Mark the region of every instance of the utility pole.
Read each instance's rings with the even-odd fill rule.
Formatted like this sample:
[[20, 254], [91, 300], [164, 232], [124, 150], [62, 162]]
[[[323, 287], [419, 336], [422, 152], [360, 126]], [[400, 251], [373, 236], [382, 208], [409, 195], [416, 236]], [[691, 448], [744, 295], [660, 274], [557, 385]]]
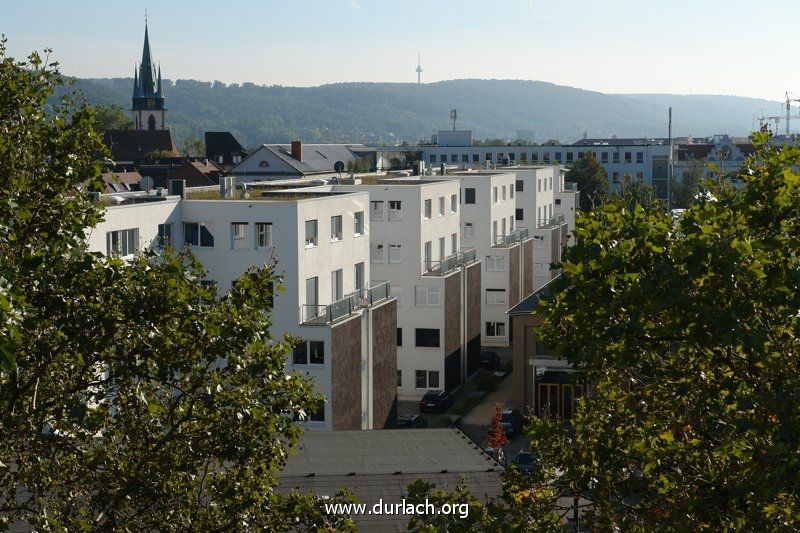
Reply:
[[669, 107], [668, 130], [669, 149], [668, 158], [668, 190], [667, 192], [668, 206], [671, 211], [672, 208], [673, 193], [674, 181], [674, 165], [672, 127], [672, 107]]

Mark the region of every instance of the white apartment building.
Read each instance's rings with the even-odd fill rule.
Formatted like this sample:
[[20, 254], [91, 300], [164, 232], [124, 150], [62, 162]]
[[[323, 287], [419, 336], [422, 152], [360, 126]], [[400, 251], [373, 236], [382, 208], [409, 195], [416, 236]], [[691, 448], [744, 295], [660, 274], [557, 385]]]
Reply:
[[448, 177], [459, 180], [461, 189], [461, 231], [463, 246], [474, 247], [483, 264], [481, 275], [481, 314], [482, 344], [486, 346], [508, 346], [510, 339], [510, 331], [507, 323], [506, 312], [533, 290], [532, 263], [533, 242], [529, 237], [527, 228], [518, 229], [516, 225], [516, 175], [512, 172], [458, 172]]
[[369, 195], [357, 192], [282, 192], [250, 190], [248, 199], [237, 191], [228, 199], [209, 191], [183, 193], [185, 186], [173, 189], [182, 196], [133, 195], [106, 210], [106, 220], [93, 229], [89, 237], [89, 249], [126, 256], [169, 239], [173, 244], [187, 244], [208, 271], [208, 283], [214, 282], [223, 295], [245, 270], [277, 260], [277, 272], [283, 276], [284, 292], [273, 295], [272, 334], [276, 339], [287, 332], [303, 341], [287, 356], [287, 371], [301, 371], [314, 380], [317, 390], [325, 395], [327, 401], [306, 424], [311, 429], [377, 429], [393, 426], [396, 413], [396, 301], [391, 297], [389, 283], [370, 284]]
[[397, 379], [398, 395], [401, 400], [417, 400], [429, 389], [453, 390], [480, 366], [480, 262], [474, 250], [464, 247], [460, 232], [459, 182], [448, 179], [401, 178], [382, 180], [373, 184], [320, 186], [313, 190], [356, 191], [369, 194], [371, 273], [373, 283], [390, 282], [392, 296], [397, 300]]

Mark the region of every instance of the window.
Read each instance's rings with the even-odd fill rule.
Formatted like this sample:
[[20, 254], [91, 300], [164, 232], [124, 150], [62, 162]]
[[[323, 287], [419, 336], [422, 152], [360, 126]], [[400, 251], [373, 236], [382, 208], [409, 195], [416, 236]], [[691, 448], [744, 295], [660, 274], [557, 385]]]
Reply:
[[550, 154], [548, 153], [544, 153], [543, 156], [543, 160], [545, 163], [549, 163], [550, 161]]
[[398, 369], [397, 372], [397, 387], [402, 387], [402, 370]]
[[445, 212], [446, 200], [444, 196], [440, 197], [439, 198], [439, 216], [441, 217], [445, 215]]
[[574, 160], [574, 153], [572, 152], [568, 152], [566, 155], [566, 159], [567, 163], [572, 163]]
[[475, 153], [477, 154], [472, 154], [472, 162], [477, 163], [481, 162], [480, 161], [480, 157], [479, 154]]
[[532, 154], [532, 161], [534, 162], [538, 162], [539, 160], [539, 153], [537, 152], [533, 153]]
[[466, 222], [465, 224], [464, 222], [464, 238], [474, 238], [475, 236], [475, 229], [474, 224], [470, 222]]
[[555, 205], [561, 205], [561, 200], [560, 198], [556, 198], [555, 201]]
[[431, 266], [432, 260], [432, 241], [427, 241], [424, 245], [424, 269], [426, 272], [430, 270], [432, 265]]
[[451, 233], [451, 254], [455, 255], [458, 251], [458, 235], [457, 233], [453, 233], [452, 235]]
[[324, 402], [319, 402], [316, 408], [312, 410], [309, 414], [309, 421], [324, 422], [325, 420], [325, 415]]
[[538, 180], [537, 178], [537, 191], [540, 192], [541, 192], [542, 188], [541, 190], [542, 181], [540, 177]]
[[451, 154], [450, 159], [451, 157], [450, 161], [453, 163], [457, 163], [458, 161], [458, 154]]
[[512, 162], [514, 161], [516, 157], [514, 152], [510, 152], [512, 153], [509, 153], [509, 158], [510, 162]]
[[333, 242], [342, 240], [342, 215], [331, 216], [331, 241]]
[[200, 223], [184, 222], [184, 236], [185, 244], [202, 247], [214, 247], [214, 238], [212, 232], [213, 225], [205, 223]]
[[486, 337], [505, 337], [505, 322], [486, 322]]
[[446, 255], [445, 244], [446, 240], [445, 237], [440, 237], [439, 240], [439, 260], [441, 261], [445, 259]]
[[509, 196], [512, 200], [514, 198], [515, 192], [515, 186], [513, 185], [509, 185]]
[[402, 220], [402, 201], [388, 201], [389, 205], [388, 220], [395, 221]]
[[415, 347], [440, 347], [440, 329], [415, 328]]
[[515, 217], [513, 216], [509, 216], [508, 221], [509, 219], [509, 232], [512, 233], [514, 232], [514, 221]]
[[325, 363], [324, 356], [324, 341], [309, 341], [309, 364], [317, 364], [321, 365]]
[[439, 388], [439, 372], [437, 371], [416, 370], [415, 375], [416, 378], [415, 383], [416, 388], [424, 389], [433, 388]]
[[370, 212], [371, 213], [370, 218], [372, 220], [383, 220], [383, 207], [384, 201], [371, 201], [370, 204], [371, 209]]
[[515, 185], [516, 191], [519, 192], [523, 192], [524, 190], [524, 181], [522, 180], [516, 180]]
[[644, 156], [643, 152], [639, 151], [637, 152], [636, 153], [636, 163], [643, 163], [644, 157]]
[[525, 220], [524, 219], [524, 209], [521, 209], [517, 208], [516, 210], [515, 217], [517, 221]]
[[231, 249], [250, 249], [250, 242], [247, 236], [249, 225], [248, 223], [234, 222], [231, 225]]
[[305, 221], [305, 243], [306, 247], [313, 247], [317, 245], [317, 236], [318, 238], [317, 228], [318, 224], [316, 219], [312, 220]]
[[503, 289], [486, 289], [486, 304], [491, 305], [501, 305], [507, 303], [506, 295], [506, 291]]
[[365, 212], [361, 211], [354, 214], [354, 233], [357, 237], [364, 234], [364, 213]]
[[521, 152], [520, 155], [520, 161], [523, 163], [527, 162], [528, 156], [527, 158], [527, 153], [523, 152]]
[[542, 221], [542, 212], [541, 214], [542, 209], [541, 207], [537, 207], [537, 225], [541, 225]]
[[307, 348], [307, 344], [304, 340], [297, 345], [293, 349], [292, 362], [294, 365], [307, 364], [308, 362]]
[[256, 248], [259, 249], [270, 247], [273, 245], [272, 228], [272, 223], [255, 223], [256, 237]]
[[498, 201], [498, 189], [497, 187], [493, 187], [492, 192], [492, 199], [493, 203], [497, 203]]
[[492, 244], [496, 244], [498, 241], [498, 225], [496, 220], [492, 222]]
[[331, 272], [331, 296], [333, 301], [340, 301], [343, 297], [343, 271], [341, 268]]
[[506, 200], [506, 187], [504, 184], [501, 188], [501, 200], [504, 201]]
[[601, 153], [601, 162], [604, 163], [608, 163], [609, 158], [608, 156], [608, 152], [605, 152], [605, 151]]
[[107, 232], [107, 255], [112, 256], [123, 257], [130, 256], [137, 252], [139, 247], [139, 232], [138, 228], [130, 229]]
[[555, 160], [560, 163], [561, 161], [561, 152], [557, 152], [553, 155], [555, 156]]
[[612, 175], [612, 182], [617, 183], [615, 182], [619, 182], [619, 172], [615, 171]]
[[487, 161], [491, 161], [493, 160], [492, 153], [486, 153], [485, 156], [485, 160]]
[[620, 159], [620, 153], [618, 152], [613, 152], [612, 155], [612, 159], [613, 163], [619, 163]]
[[506, 220], [507, 219], [503, 218], [501, 220], [501, 233], [504, 238], [507, 234], [507, 225]]
[[389, 244], [388, 263], [395, 264], [402, 263], [402, 244]]
[[504, 255], [498, 255], [496, 256], [486, 256], [486, 262], [485, 260], [486, 268], [486, 272], [497, 272], [506, 271], [507, 267], [506, 256]]
[[[402, 328], [396, 328], [396, 344], [398, 347], [402, 347], [403, 343], [403, 339]], [[400, 385], [398, 382], [398, 386]]]
[[424, 218], [427, 219], [431, 218], [432, 210], [432, 200], [427, 198], [424, 202]]
[[632, 159], [632, 153], [630, 152], [625, 152], [625, 163], [631, 163]]
[[450, 198], [450, 209], [451, 213], [456, 213], [457, 211], [458, 199], [458, 195], [457, 194], [453, 194]]
[[437, 155], [435, 154], [430, 154], [429, 159], [430, 163], [437, 163]]
[[372, 244], [371, 247], [372, 248], [371, 253], [371, 262], [376, 263], [383, 263], [384, 261], [385, 246], [382, 244]]
[[442, 154], [441, 157], [441, 161], [442, 163], [446, 163], [447, 161], [447, 156], [446, 154]]
[[157, 245], [160, 249], [171, 245], [172, 239], [172, 223], [167, 223], [163, 224], [158, 224], [158, 234]]
[[441, 305], [441, 287], [435, 287], [417, 286], [415, 292], [415, 305], [423, 307], [435, 307]]
[[469, 162], [469, 155], [467, 154], [462, 154], [461, 159], [462, 163], [465, 163]]
[[475, 188], [465, 188], [464, 191], [464, 203], [467, 204], [475, 204], [476, 202], [475, 200], [476, 196], [475, 192]]
[[362, 262], [355, 264], [354, 268], [355, 274], [354, 286], [355, 290], [360, 290], [364, 289], [365, 285], [365, 264]]
[[[306, 279], [306, 305], [310, 306], [315, 308], [317, 306], [319, 299], [318, 300], [319, 294], [318, 287], [319, 289], [318, 277], [314, 277]], [[315, 309], [313, 313], [316, 313]]]

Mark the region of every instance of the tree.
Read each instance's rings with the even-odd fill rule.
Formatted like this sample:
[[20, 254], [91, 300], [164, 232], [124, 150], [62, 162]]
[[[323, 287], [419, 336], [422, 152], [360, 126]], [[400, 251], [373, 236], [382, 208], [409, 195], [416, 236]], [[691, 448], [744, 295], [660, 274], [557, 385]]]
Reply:
[[658, 198], [654, 187], [645, 183], [640, 179], [632, 180], [630, 175], [626, 174], [620, 184], [616, 191], [607, 197], [607, 201], [620, 202], [630, 210], [634, 209], [636, 205], [648, 208], [658, 206], [664, 207], [663, 202]]
[[487, 442], [488, 446], [495, 449], [500, 449], [509, 443], [502, 425], [502, 407], [500, 403], [495, 403], [493, 417], [488, 436]]
[[205, 154], [205, 144], [204, 140], [191, 136], [185, 137], [182, 144], [181, 153], [186, 156], [194, 156], [203, 157]]
[[132, 129], [134, 124], [132, 119], [124, 113], [123, 109], [119, 105], [115, 104], [108, 106], [99, 104], [95, 108], [95, 118], [97, 122], [97, 127], [100, 131], [109, 130], [113, 130]]
[[572, 165], [566, 177], [569, 181], [577, 183], [577, 187], [580, 192], [580, 207], [582, 211], [587, 211], [591, 210], [601, 203], [602, 199], [607, 195], [609, 188], [606, 171], [601, 164], [597, 161], [592, 152], [586, 152]]
[[800, 173], [800, 148], [768, 149], [766, 135], [756, 134], [759, 153], [748, 159], [739, 175], [746, 185], [740, 193], [722, 183], [712, 185], [683, 215], [676, 228], [670, 215], [657, 206], [630, 206], [618, 199], [580, 217], [576, 230], [577, 244], [566, 253], [561, 276], [551, 297], [538, 307], [544, 319], [541, 339], [570, 360], [593, 387], [593, 394], [581, 401], [570, 432], [549, 421], [535, 422], [535, 446], [553, 457], [573, 491], [591, 491], [594, 506], [588, 517], [594, 529], [651, 531], [724, 530], [796, 530], [800, 524], [800, 377], [800, 318]]
[[225, 299], [199, 284], [204, 271], [190, 253], [168, 250], [161, 257], [149, 253], [128, 263], [85, 251], [85, 231], [103, 218], [102, 209], [79, 190], [84, 183], [100, 186], [100, 156], [107, 153], [98, 134], [95, 112], [67, 96], [50, 110], [46, 101], [62, 82], [56, 63], [34, 52], [25, 63], [6, 56], [5, 38], [0, 45], [0, 291], [0, 528], [15, 520], [25, 520], [37, 530], [221, 530], [258, 528], [280, 530], [352, 527], [351, 521], [325, 516], [314, 498], [298, 494], [283, 496], [274, 491], [278, 470], [301, 433], [290, 413], [302, 416], [320, 400], [311, 383], [298, 374], [284, 375], [284, 363], [292, 339], [273, 339], [268, 335], [271, 288], [278, 280], [271, 265], [245, 273]]

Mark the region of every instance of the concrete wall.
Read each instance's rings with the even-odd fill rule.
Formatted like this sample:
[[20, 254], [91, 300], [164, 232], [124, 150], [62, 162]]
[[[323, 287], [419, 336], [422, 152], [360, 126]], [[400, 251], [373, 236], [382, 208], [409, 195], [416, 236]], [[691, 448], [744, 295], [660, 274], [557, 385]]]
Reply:
[[508, 263], [509, 267], [508, 278], [508, 284], [509, 288], [508, 293], [508, 308], [510, 308], [517, 304], [520, 300], [520, 278], [521, 256], [521, 246], [517, 245], [509, 249], [509, 258]]

